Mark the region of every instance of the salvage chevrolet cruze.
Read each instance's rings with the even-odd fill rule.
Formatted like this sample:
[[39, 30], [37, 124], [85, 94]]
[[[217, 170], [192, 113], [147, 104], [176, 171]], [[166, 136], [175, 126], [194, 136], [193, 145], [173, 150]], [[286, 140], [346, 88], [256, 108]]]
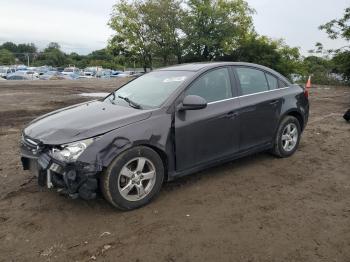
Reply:
[[213, 63], [185, 64], [153, 71], [131, 81], [103, 99], [83, 103], [58, 110], [35, 119], [23, 131], [21, 143], [21, 157], [23, 168], [37, 173], [39, 185], [54, 188], [73, 197], [93, 199], [100, 190], [106, 199], [117, 208], [128, 210], [140, 207], [150, 202], [159, 192], [164, 181], [168, 181], [181, 176], [196, 172], [205, 168], [261, 151], [269, 150], [278, 157], [288, 157], [295, 152], [308, 119], [309, 105], [307, 91], [298, 85], [293, 85], [285, 77], [270, 69], [256, 64], [223, 62]]

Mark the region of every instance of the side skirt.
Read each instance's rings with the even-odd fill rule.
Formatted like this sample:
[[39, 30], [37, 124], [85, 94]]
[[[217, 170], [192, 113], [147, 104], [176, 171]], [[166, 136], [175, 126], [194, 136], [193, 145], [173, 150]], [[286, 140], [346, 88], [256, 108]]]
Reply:
[[193, 167], [179, 172], [175, 171], [171, 172], [168, 173], [168, 181], [172, 181], [178, 178], [198, 172], [208, 168], [212, 167], [225, 163], [244, 157], [252, 154], [268, 150], [272, 147], [271, 143], [254, 148], [255, 149], [250, 149], [246, 151], [240, 152], [220, 159], [216, 159], [207, 163], [208, 164]]

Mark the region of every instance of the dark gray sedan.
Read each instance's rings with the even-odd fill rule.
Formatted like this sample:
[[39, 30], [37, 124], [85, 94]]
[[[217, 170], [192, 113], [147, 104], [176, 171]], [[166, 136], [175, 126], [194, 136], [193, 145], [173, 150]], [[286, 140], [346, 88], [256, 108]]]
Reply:
[[295, 152], [308, 119], [309, 105], [307, 91], [298, 85], [293, 85], [284, 77], [271, 69], [254, 64], [226, 62], [222, 63], [210, 63], [188, 64], [165, 68], [148, 73], [126, 84], [105, 98], [68, 107], [45, 115], [34, 120], [24, 129], [21, 144], [21, 158], [24, 169], [29, 169], [37, 174], [40, 185], [55, 188], [73, 197], [94, 198], [99, 190], [112, 205], [127, 210], [140, 207], [148, 203], [158, 194], [164, 181], [168, 181], [184, 175], [190, 174], [211, 166], [261, 151], [269, 150], [278, 157], [289, 157]]

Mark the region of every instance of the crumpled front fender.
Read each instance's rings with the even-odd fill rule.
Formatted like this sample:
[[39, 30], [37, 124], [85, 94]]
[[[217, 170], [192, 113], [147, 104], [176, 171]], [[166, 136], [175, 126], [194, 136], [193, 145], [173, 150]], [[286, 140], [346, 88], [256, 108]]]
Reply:
[[87, 148], [78, 159], [78, 161], [90, 164], [95, 166], [108, 167], [113, 160], [124, 151], [132, 147], [140, 145], [149, 146], [163, 152], [168, 158], [168, 168], [174, 167], [174, 152], [172, 140], [171, 123], [172, 123], [171, 114], [158, 114], [140, 122], [134, 123], [112, 131], [105, 134]]

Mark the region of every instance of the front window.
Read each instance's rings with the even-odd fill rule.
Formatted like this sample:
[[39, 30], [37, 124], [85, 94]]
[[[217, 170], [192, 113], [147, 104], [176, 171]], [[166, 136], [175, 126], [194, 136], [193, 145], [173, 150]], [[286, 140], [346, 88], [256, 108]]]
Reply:
[[227, 99], [232, 98], [232, 92], [230, 80], [229, 73], [227, 68], [218, 68], [220, 69], [213, 70], [203, 75], [196, 80], [185, 93], [187, 95], [196, 95], [201, 97], [205, 99], [208, 103]]
[[105, 99], [115, 104], [125, 105], [129, 104], [122, 98], [126, 98], [132, 101], [133, 104], [138, 104], [142, 108], [155, 108], [160, 106], [183, 82], [193, 74], [193, 72], [187, 71], [154, 71], [146, 74], [128, 83], [116, 91]]

